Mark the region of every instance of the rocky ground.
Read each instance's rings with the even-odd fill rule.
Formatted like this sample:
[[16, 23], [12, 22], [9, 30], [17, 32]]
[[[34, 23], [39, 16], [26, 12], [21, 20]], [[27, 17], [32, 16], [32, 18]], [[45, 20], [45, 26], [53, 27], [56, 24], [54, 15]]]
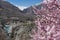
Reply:
[[18, 23], [20, 22], [16, 23], [18, 24], [12, 23], [9, 25], [13, 27], [12, 30], [11, 36], [8, 36], [4, 29], [0, 28], [0, 40], [30, 40], [32, 38], [29, 36], [29, 32], [30, 34], [33, 27], [34, 27], [34, 23], [30, 21], [25, 22], [23, 23], [24, 22]]

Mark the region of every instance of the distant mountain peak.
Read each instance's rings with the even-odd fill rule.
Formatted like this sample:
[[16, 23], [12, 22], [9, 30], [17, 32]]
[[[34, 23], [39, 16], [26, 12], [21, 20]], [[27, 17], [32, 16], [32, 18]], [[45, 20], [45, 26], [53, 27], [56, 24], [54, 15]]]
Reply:
[[19, 9], [23, 11], [23, 10], [27, 8], [28, 7], [22, 6], [17, 6]]

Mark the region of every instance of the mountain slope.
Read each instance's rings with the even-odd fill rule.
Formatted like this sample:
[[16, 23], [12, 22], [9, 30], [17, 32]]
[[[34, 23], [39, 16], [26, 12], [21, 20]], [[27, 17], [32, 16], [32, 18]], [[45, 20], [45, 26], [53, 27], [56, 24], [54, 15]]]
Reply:
[[47, 5], [43, 3], [42, 3], [38, 5], [36, 5], [29, 7], [28, 8], [23, 10], [25, 13], [30, 15], [30, 14], [34, 15], [34, 14], [33, 8], [34, 10], [33, 6], [34, 7], [38, 9], [41, 9], [43, 7], [47, 7]]
[[23, 13], [20, 9], [13, 5], [8, 2], [4, 1], [0, 1], [0, 16], [4, 17], [2, 16], [6, 17], [6, 16], [10, 17], [14, 16], [14, 17], [18, 16], [17, 17], [22, 15]]

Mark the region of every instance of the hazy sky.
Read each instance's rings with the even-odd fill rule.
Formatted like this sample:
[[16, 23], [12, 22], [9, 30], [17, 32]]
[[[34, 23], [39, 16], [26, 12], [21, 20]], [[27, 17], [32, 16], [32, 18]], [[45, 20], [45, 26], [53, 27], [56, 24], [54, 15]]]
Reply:
[[34, 5], [39, 3], [43, 0], [6, 0], [11, 3], [12, 3], [12, 4], [17, 6], [22, 9], [23, 9], [32, 5]]

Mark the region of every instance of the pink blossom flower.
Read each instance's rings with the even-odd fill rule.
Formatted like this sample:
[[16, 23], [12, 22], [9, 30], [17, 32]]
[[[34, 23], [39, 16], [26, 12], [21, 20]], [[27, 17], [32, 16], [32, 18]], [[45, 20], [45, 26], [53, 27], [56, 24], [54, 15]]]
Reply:
[[60, 38], [60, 33], [59, 35], [60, 31], [60, 3], [59, 5], [58, 0], [49, 0], [47, 1], [51, 1], [53, 2], [48, 2], [47, 5], [46, 3], [47, 9], [44, 7], [40, 9], [40, 10], [35, 7], [33, 7], [33, 10], [36, 15], [37, 15], [37, 19], [35, 19], [35, 23], [37, 28], [37, 32], [36, 29], [32, 29], [32, 32], [35, 34], [31, 35], [33, 34], [29, 35], [32, 36], [33, 39], [31, 40], [58, 40], [56, 39], [60, 40], [60, 39], [57, 38]]

